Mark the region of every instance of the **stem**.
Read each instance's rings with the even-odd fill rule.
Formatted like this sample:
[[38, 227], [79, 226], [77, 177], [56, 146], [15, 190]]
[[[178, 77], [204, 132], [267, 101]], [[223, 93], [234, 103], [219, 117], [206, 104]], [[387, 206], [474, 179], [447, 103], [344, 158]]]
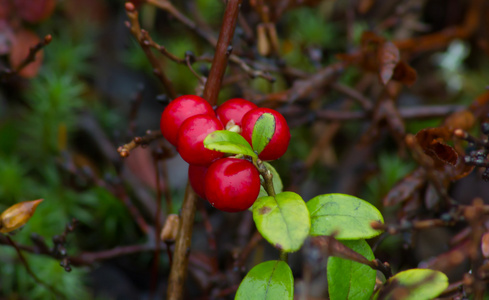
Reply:
[[[196, 208], [196, 202], [197, 196], [188, 183], [182, 209], [181, 224], [176, 242], [174, 255], [169, 278], [167, 294], [167, 299], [172, 300], [183, 299], [183, 289], [187, 273], [188, 259], [191, 242], [193, 224]], [[229, 51], [238, 15], [241, 0], [228, 0], [217, 44], [212, 66], [204, 90], [203, 97], [212, 105], [216, 104], [218, 95], [230, 52]]]
[[232, 47], [231, 43], [235, 28], [241, 3], [241, 0], [230, 0], [227, 4], [222, 25], [221, 28], [211, 69], [204, 90], [204, 98], [212, 105], [216, 104], [221, 85], [221, 82], [227, 65], [228, 59], [232, 51]]
[[273, 197], [276, 195], [273, 184], [273, 174], [267, 169], [265, 165], [262, 161], [258, 159], [259, 160], [253, 161], [260, 174], [261, 174], [264, 180], [262, 183], [263, 186], [268, 195]]
[[29, 264], [23, 255], [20, 248], [17, 245], [9, 236], [5, 236], [9, 244], [15, 249], [20, 260], [24, 266], [29, 275], [39, 284], [43, 286], [53, 293], [54, 294], [63, 299], [67, 298], [56, 289], [52, 286], [47, 284], [37, 277], [35, 273], [31, 269]]
[[286, 252], [282, 250], [280, 252], [280, 260], [285, 262], [288, 263], [288, 252]]
[[175, 247], [171, 270], [168, 282], [167, 299], [172, 300], [183, 299], [183, 289], [187, 274], [188, 258], [190, 253], [191, 239], [193, 227], [193, 223], [196, 209], [196, 195], [188, 183], [187, 186], [184, 201], [182, 205], [181, 216], [181, 222], [177, 239], [175, 245]]

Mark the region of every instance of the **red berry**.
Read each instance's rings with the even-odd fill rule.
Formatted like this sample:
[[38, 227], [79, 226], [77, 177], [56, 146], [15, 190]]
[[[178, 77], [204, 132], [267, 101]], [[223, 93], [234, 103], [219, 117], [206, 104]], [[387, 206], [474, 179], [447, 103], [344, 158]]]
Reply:
[[216, 109], [216, 114], [218, 118], [226, 129], [228, 123], [232, 120], [235, 125], [241, 126], [243, 116], [249, 111], [258, 107], [255, 104], [247, 100], [240, 98], [235, 98], [229, 100], [225, 102]]
[[217, 130], [224, 130], [219, 120], [215, 117], [207, 115], [198, 115], [189, 118], [183, 122], [178, 132], [177, 149], [183, 159], [190, 164], [203, 165], [208, 165], [214, 160], [223, 156], [223, 153], [211, 150], [205, 148], [203, 142], [207, 135]]
[[189, 182], [193, 189], [201, 198], [205, 199], [205, 195], [204, 188], [205, 186], [204, 181], [206, 173], [209, 167], [205, 166], [195, 165], [191, 164], [190, 166], [189, 164], [188, 174]]
[[177, 144], [177, 137], [178, 131], [183, 122], [190, 117], [197, 115], [203, 114], [215, 117], [215, 114], [210, 104], [204, 99], [198, 96], [192, 95], [184, 95], [175, 99], [166, 107], [161, 116], [160, 123], [160, 128], [163, 135], [170, 143], [176, 146]]
[[260, 154], [258, 155], [261, 160], [275, 160], [281, 157], [286, 152], [290, 139], [290, 131], [285, 119], [280, 113], [272, 109], [266, 108], [257, 108], [246, 113], [242, 120], [241, 134], [252, 146], [252, 135], [255, 124], [260, 116], [266, 113], [272, 114], [275, 119], [275, 130], [271, 139]]
[[223, 158], [213, 163], [209, 168], [205, 177], [205, 192], [206, 198], [211, 205], [220, 210], [228, 212], [237, 212], [246, 210], [255, 202], [260, 190], [260, 180], [258, 171], [253, 164], [243, 159], [231, 158]]

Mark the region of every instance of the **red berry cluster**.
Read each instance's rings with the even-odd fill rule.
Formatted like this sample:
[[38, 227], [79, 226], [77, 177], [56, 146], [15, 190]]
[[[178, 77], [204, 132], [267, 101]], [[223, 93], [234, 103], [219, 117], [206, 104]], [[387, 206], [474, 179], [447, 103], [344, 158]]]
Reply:
[[274, 110], [266, 108], [259, 108], [253, 103], [244, 99], [238, 98], [228, 100], [214, 111], [210, 104], [202, 98], [194, 95], [184, 95], [173, 100], [163, 111], [160, 122], [160, 128], [164, 137], [175, 146], [183, 159], [190, 164], [189, 171], [189, 181], [196, 193], [218, 209], [229, 212], [236, 212], [248, 209], [255, 202], [260, 190], [260, 182], [259, 173], [254, 165], [247, 160], [229, 157], [224, 158], [225, 154], [217, 151], [210, 150], [204, 147], [204, 139], [212, 132], [224, 129], [240, 133], [251, 145], [254, 126], [258, 119], [265, 113], [271, 114], [275, 119], [275, 131], [268, 143], [258, 155], [261, 160], [275, 160], [282, 156], [287, 149], [290, 138], [290, 132], [284, 117]]

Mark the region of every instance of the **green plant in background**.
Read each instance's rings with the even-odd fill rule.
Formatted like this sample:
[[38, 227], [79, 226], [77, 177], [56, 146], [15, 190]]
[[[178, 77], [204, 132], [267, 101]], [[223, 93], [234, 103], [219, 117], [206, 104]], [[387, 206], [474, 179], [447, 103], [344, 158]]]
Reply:
[[[87, 100], [87, 93], [91, 87], [85, 83], [83, 77], [91, 75], [93, 65], [88, 61], [94, 53], [94, 44], [88, 39], [76, 38], [68, 32], [73, 28], [67, 26], [59, 28], [59, 36], [55, 38], [46, 53], [41, 71], [35, 79], [30, 80], [18, 96], [20, 101], [8, 107], [0, 124], [0, 211], [17, 202], [43, 197], [45, 201], [39, 206], [35, 215], [12, 239], [21, 244], [32, 245], [30, 234], [35, 233], [45, 238], [48, 246], [52, 247], [51, 238], [61, 233], [68, 222], [74, 218], [92, 230], [90, 235], [77, 235], [69, 236], [67, 250], [70, 255], [77, 255], [80, 243], [96, 249], [102, 245], [98, 241], [103, 240], [108, 242], [102, 247], [119, 244], [118, 234], [124, 234], [129, 240], [135, 232], [126, 209], [116, 197], [104, 188], [85, 186], [75, 186], [61, 166], [63, 155], [70, 151], [71, 138], [77, 130], [80, 112], [91, 109], [101, 120], [101, 124], [113, 129], [114, 124], [119, 124], [121, 118], [98, 100], [91, 102]], [[54, 295], [46, 286], [54, 286], [60, 296], [69, 299], [92, 299], [85, 278], [89, 270], [78, 267], [68, 274], [54, 258], [25, 253], [26, 262], [37, 277], [43, 280], [45, 287], [34, 280], [21, 263], [15, 250], [3, 247], [0, 268], [0, 294], [27, 299], [51, 299]], [[54, 24], [44, 24], [48, 27]]]
[[378, 173], [366, 183], [366, 187], [365, 198], [371, 203], [378, 207], [380, 205], [379, 201], [383, 198], [394, 185], [397, 182], [414, 169], [414, 165], [401, 159], [400, 157], [394, 154], [386, 153], [380, 153], [377, 164], [379, 168]]

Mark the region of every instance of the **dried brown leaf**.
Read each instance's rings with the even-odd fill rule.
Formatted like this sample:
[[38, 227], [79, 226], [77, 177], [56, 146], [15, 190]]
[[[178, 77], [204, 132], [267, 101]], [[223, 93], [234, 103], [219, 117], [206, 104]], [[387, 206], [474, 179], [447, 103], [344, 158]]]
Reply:
[[417, 73], [410, 65], [403, 61], [400, 61], [396, 66], [394, 70], [394, 72], [392, 76], [392, 79], [400, 82], [406, 85], [410, 86], [416, 82], [417, 78]]
[[379, 78], [382, 84], [386, 85], [388, 81], [392, 78], [395, 69], [400, 60], [400, 53], [398, 48], [390, 41], [385, 41], [378, 49], [377, 54], [378, 66], [378, 70]]
[[425, 181], [425, 174], [422, 168], [418, 168], [406, 176], [393, 187], [384, 198], [383, 202], [385, 206], [391, 206], [396, 205], [400, 203], [408, 201], [414, 197], [415, 193], [424, 185]]
[[474, 125], [476, 121], [474, 114], [471, 111], [467, 110], [463, 110], [461, 111], [452, 113], [451, 115], [446, 118], [444, 122], [444, 126], [445, 126], [451, 131], [455, 129], [461, 129], [465, 131], [470, 130]]
[[374, 0], [360, 0], [358, 3], [358, 10], [360, 14], [364, 14], [368, 12], [372, 7], [375, 2]]
[[429, 156], [433, 160], [435, 169], [440, 171], [444, 170], [445, 165], [449, 164], [453, 166], [456, 165], [458, 158], [458, 154], [453, 147], [447, 145], [443, 142], [447, 140], [451, 137], [451, 131], [446, 127], [440, 127], [436, 128], [429, 128], [420, 130], [416, 135], [415, 138], [417, 142], [420, 146], [425, 154]]
[[489, 232], [487, 232], [483, 234], [481, 241], [481, 247], [482, 253], [485, 258], [489, 258]]
[[16, 8], [18, 15], [24, 20], [31, 23], [37, 23], [42, 21], [50, 17], [54, 10], [56, 4], [56, 0], [14, 0], [13, 2]]

